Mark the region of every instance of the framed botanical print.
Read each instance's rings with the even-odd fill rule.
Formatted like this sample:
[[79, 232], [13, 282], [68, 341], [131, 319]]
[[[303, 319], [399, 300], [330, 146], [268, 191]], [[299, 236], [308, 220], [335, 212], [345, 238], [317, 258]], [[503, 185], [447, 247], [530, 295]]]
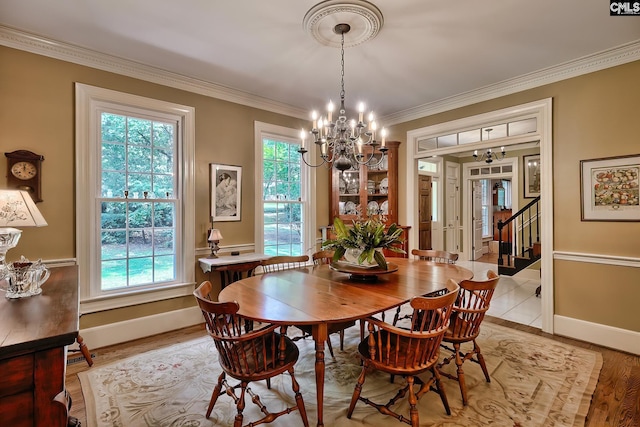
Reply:
[[211, 186], [211, 214], [213, 222], [228, 221], [241, 221], [241, 199], [242, 167], [229, 165], [217, 164], [210, 164]]
[[586, 221], [640, 221], [639, 183], [640, 167], [640, 155], [629, 155], [580, 161], [581, 174], [581, 220]]
[[540, 155], [535, 155], [523, 156], [524, 170], [524, 198], [534, 198], [540, 195], [540, 189], [541, 167]]

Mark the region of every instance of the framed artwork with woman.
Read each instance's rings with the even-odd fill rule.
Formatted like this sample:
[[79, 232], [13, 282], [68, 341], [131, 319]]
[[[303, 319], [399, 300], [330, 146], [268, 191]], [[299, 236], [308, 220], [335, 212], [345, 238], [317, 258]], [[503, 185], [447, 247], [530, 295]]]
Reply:
[[213, 222], [224, 221], [240, 221], [241, 217], [241, 190], [242, 170], [242, 166], [237, 166], [217, 164], [210, 164], [211, 186], [211, 214]]

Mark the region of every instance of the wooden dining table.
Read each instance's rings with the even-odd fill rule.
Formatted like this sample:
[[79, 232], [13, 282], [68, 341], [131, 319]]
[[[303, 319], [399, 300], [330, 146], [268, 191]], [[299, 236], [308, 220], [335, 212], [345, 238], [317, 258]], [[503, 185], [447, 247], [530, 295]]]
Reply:
[[[453, 264], [442, 264], [426, 261], [392, 257], [389, 261], [391, 267], [397, 267], [396, 271], [371, 277], [360, 276], [356, 278], [346, 272], [341, 271], [340, 264], [312, 266], [259, 275], [236, 281], [221, 291], [218, 298], [222, 302], [237, 301], [239, 305], [239, 314], [251, 320], [282, 325], [311, 325], [313, 338], [315, 342], [315, 369], [318, 415], [317, 426], [324, 426], [323, 417], [324, 382], [325, 373], [324, 350], [329, 324], [362, 319], [402, 305], [413, 297], [441, 289], [445, 286], [448, 279], [453, 279], [457, 282], [474, 277], [471, 271]], [[361, 280], [367, 278], [376, 280]]]

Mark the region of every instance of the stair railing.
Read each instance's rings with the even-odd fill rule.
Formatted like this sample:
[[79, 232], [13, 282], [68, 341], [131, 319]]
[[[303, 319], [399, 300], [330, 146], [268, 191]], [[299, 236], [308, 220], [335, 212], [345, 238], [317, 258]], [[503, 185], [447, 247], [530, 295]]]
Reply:
[[[539, 216], [539, 209], [540, 195], [505, 221], [499, 220], [497, 225], [499, 237], [498, 256], [498, 266], [504, 266], [506, 257], [506, 266], [510, 268], [513, 264], [513, 258], [511, 255], [514, 248], [520, 247], [519, 256], [532, 256], [532, 249], [535, 236], [535, 242], [538, 242], [540, 237]], [[528, 246], [525, 248], [525, 242], [528, 236]], [[519, 231], [519, 233], [512, 233], [514, 229]], [[535, 216], [531, 213], [535, 210]], [[532, 224], [535, 222], [535, 230]], [[505, 233], [502, 231], [506, 227]], [[525, 235], [525, 230], [528, 231]]]

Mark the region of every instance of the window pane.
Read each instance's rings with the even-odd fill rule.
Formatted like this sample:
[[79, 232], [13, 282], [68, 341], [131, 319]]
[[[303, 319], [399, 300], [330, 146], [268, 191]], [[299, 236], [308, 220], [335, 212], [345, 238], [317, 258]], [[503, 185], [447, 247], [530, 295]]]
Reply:
[[119, 260], [103, 261], [101, 267], [102, 281], [101, 286], [102, 290], [111, 290], [127, 287], [127, 259], [121, 259]]
[[159, 255], [174, 254], [174, 234], [173, 230], [159, 230], [154, 232], [153, 243], [153, 251], [155, 255]]
[[127, 254], [127, 248], [126, 231], [106, 231], [101, 233], [101, 260], [111, 260], [121, 258], [126, 258]]
[[166, 256], [159, 256], [154, 258], [154, 281], [157, 282], [162, 281], [166, 282], [175, 280], [175, 259], [174, 255], [170, 255]]
[[129, 118], [128, 123], [128, 144], [134, 144], [151, 145], [152, 138], [151, 137], [151, 121], [142, 119], [134, 118]]
[[126, 134], [126, 117], [120, 115], [105, 113], [103, 113], [101, 123], [101, 136], [103, 142], [117, 142], [124, 143], [126, 140], [125, 136]]
[[103, 143], [102, 146], [102, 170], [108, 170], [125, 171], [125, 146], [121, 144]]
[[147, 173], [140, 173], [136, 174], [128, 174], [128, 181], [129, 198], [143, 198], [143, 191], [151, 191], [152, 187], [151, 183], [152, 179], [152, 175]]
[[127, 163], [128, 170], [131, 172], [143, 172], [150, 171], [151, 167], [151, 150], [149, 147], [135, 146], [129, 146], [128, 150]]
[[163, 174], [173, 174], [173, 167], [174, 163], [173, 158], [173, 149], [153, 149], [153, 172]]
[[143, 285], [153, 283], [153, 258], [149, 257], [144, 258], [130, 258], [129, 261], [128, 273], [129, 277], [129, 286]]
[[153, 125], [153, 145], [156, 147], [167, 147], [173, 150], [174, 132], [174, 127], [172, 124], [155, 122]]
[[174, 203], [154, 203], [153, 206], [154, 210], [153, 215], [153, 227], [174, 227]]

